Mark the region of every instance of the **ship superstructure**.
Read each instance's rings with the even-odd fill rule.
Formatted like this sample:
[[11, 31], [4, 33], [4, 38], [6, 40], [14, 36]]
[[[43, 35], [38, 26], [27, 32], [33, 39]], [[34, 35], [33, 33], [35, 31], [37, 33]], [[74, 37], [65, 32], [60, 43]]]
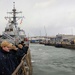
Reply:
[[4, 40], [5, 39], [14, 44], [18, 44], [19, 42], [23, 41], [23, 40], [26, 36], [24, 30], [22, 30], [18, 27], [18, 23], [16, 22], [20, 19], [23, 19], [23, 17], [20, 17], [16, 16], [17, 14], [22, 13], [21, 11], [19, 12], [16, 11], [15, 6], [15, 2], [13, 2], [13, 7], [12, 12], [7, 12], [7, 13], [12, 15], [12, 17], [4, 17], [9, 20], [8, 21], [8, 22], [5, 28], [5, 31], [3, 33], [0, 41]]

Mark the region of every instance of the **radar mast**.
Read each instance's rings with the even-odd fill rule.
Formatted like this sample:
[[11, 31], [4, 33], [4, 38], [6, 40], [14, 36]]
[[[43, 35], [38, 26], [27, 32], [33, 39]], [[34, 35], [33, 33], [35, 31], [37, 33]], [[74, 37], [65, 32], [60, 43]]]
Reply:
[[23, 12], [19, 11], [21, 12], [16, 12], [15, 6], [15, 2], [13, 2], [13, 7], [12, 12], [7, 12], [8, 14], [12, 14], [12, 17], [4, 17], [9, 19], [13, 18], [12, 19], [11, 23], [13, 23], [17, 29], [17, 18], [19, 21], [20, 18], [24, 18], [22, 17], [16, 17], [16, 14], [21, 13]]

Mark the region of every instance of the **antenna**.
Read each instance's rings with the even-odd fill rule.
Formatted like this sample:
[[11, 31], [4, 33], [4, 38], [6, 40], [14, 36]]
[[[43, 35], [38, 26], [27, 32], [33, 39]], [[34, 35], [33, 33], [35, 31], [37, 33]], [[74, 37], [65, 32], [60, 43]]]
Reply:
[[45, 26], [44, 25], [45, 35], [47, 38], [47, 34]]
[[15, 9], [15, 2], [13, 2], [13, 9]]

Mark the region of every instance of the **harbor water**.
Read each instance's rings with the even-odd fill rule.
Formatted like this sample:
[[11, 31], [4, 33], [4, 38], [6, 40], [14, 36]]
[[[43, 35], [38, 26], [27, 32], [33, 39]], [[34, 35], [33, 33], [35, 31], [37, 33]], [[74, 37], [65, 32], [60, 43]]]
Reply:
[[30, 44], [31, 53], [32, 59], [33, 71], [33, 75], [75, 75], [75, 50], [68, 49], [62, 48], [57, 48], [53, 46], [46, 46], [39, 44]]

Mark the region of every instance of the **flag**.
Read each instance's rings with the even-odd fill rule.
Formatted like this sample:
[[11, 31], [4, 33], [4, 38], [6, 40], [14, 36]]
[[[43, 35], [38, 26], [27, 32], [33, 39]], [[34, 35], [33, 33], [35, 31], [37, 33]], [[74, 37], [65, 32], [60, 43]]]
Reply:
[[20, 22], [20, 24], [22, 24], [23, 18], [22, 18]]

